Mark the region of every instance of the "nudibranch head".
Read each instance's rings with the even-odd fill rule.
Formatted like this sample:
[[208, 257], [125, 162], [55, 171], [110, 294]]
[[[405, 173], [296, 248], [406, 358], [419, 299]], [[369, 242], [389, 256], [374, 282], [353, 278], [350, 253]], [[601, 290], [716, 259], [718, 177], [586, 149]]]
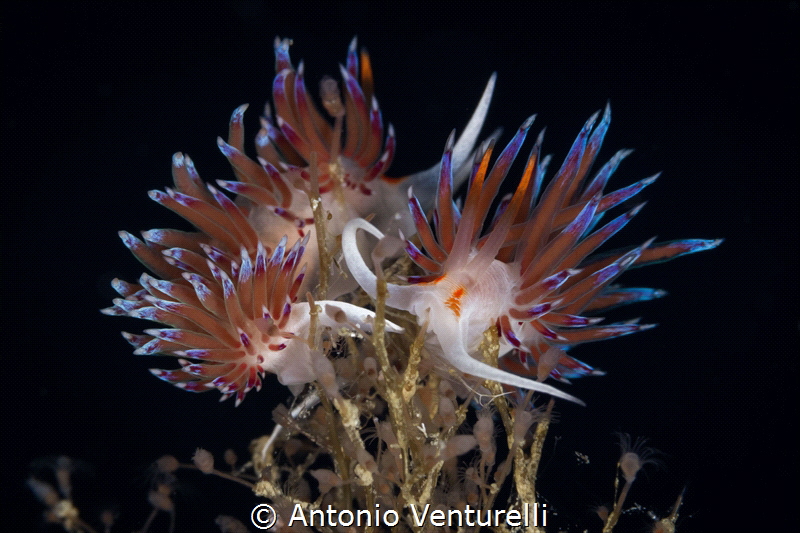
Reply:
[[[625, 201], [656, 180], [656, 175], [614, 192], [603, 194], [604, 185], [628, 151], [620, 151], [591, 177], [589, 173], [611, 119], [608, 106], [598, 123], [599, 112], [587, 121], [558, 172], [540, 195], [547, 161], [540, 158], [541, 134], [536, 142], [515, 192], [502, 200], [491, 221], [486, 218], [534, 119], [529, 118], [489, 169], [494, 143], [483, 146], [475, 160], [462, 210], [453, 203], [452, 135], [448, 142], [442, 161], [435, 209], [432, 213], [433, 229], [418, 199], [411, 195], [409, 203], [421, 248], [408, 239], [405, 250], [425, 274], [408, 278], [409, 285], [389, 285], [387, 305], [413, 313], [436, 335], [440, 352], [456, 369], [479, 377], [575, 400], [571, 396], [539, 382], [550, 376], [561, 380], [599, 372], [567, 355], [565, 350], [573, 345], [641, 331], [653, 326], [630, 322], [601, 325], [602, 318], [584, 316], [616, 305], [658, 297], [660, 292], [647, 289], [624, 290], [609, 285], [628, 268], [670, 259], [688, 253], [713, 248], [721, 241], [687, 240], [637, 246], [595, 257], [592, 253], [620, 229], [643, 207], [639, 205], [593, 231], [605, 212]], [[365, 291], [374, 296], [375, 276], [365, 265], [355, 246], [355, 233], [360, 228], [381, 239], [384, 234], [363, 220], [354, 220], [344, 230], [343, 245], [350, 269]], [[499, 369], [483, 364], [473, 357], [485, 331], [495, 325], [502, 336], [501, 353], [515, 350], [520, 362], [501, 360]], [[511, 369], [531, 377], [513, 375]]]

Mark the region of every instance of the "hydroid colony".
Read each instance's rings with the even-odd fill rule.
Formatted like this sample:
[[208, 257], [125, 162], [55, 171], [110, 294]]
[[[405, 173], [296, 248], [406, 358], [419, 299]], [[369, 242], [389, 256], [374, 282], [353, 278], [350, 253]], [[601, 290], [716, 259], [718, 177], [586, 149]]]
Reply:
[[[244, 154], [243, 105], [233, 112], [227, 139], [217, 144], [233, 168], [235, 180], [203, 183], [188, 155], [173, 156], [174, 187], [149, 193], [152, 199], [190, 221], [196, 231], [150, 230], [137, 237], [121, 231], [123, 242], [150, 271], [134, 283], [114, 280], [119, 297], [104, 313], [148, 319], [164, 326], [125, 336], [139, 355], [165, 354], [177, 357], [178, 369], [153, 369], [155, 376], [193, 393], [215, 389], [238, 404], [271, 372], [292, 391], [294, 409], [276, 409], [273, 435], [254, 441], [248, 468], [255, 473], [254, 491], [275, 503], [283, 527], [296, 505], [307, 510], [330, 504], [340, 509], [396, 508], [407, 528], [418, 529], [404, 509], [429, 504], [438, 509], [489, 508], [517, 509], [537, 501], [535, 474], [553, 402], [539, 408], [534, 393], [581, 403], [579, 399], [548, 383], [601, 373], [568, 354], [574, 345], [639, 332], [652, 326], [634, 321], [606, 324], [598, 314], [612, 307], [658, 298], [664, 292], [647, 288], [625, 288], [612, 284], [625, 270], [716, 247], [718, 240], [651, 241], [597, 254], [597, 249], [641, 211], [642, 203], [604, 222], [605, 215], [655, 181], [656, 175], [607, 193], [603, 189], [629, 151], [623, 150], [592, 171], [611, 118], [609, 107], [588, 119], [558, 170], [548, 178], [548, 157], [541, 157], [542, 135], [534, 142], [520, 178], [508, 174], [535, 119], [526, 120], [503, 150], [495, 148], [496, 135], [476, 146], [494, 86], [492, 76], [471, 120], [458, 138], [451, 134], [439, 165], [405, 178], [387, 177], [396, 146], [393, 127], [385, 128], [374, 91], [369, 56], [351, 43], [340, 82], [328, 77], [320, 82], [321, 111], [306, 89], [303, 62], [295, 69], [289, 57], [289, 41], [276, 39], [272, 106], [267, 106], [256, 141], [256, 160]], [[506, 480], [513, 486], [507, 501], [495, 501]], [[506, 433], [506, 453], [497, 455], [499, 427]], [[471, 428], [464, 423], [471, 408], [478, 416]], [[453, 195], [465, 181], [468, 191], [462, 200]], [[502, 186], [515, 185], [514, 193], [499, 198]]]

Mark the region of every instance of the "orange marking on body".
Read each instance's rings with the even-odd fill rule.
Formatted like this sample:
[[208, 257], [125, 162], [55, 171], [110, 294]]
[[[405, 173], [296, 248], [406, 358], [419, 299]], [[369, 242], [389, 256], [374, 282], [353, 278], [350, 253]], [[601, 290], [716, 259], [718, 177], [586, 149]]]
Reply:
[[460, 286], [454, 290], [449, 298], [445, 301], [445, 305], [452, 310], [457, 317], [460, 317], [460, 313], [461, 309], [460, 304], [460, 300], [464, 295], [467, 291], [461, 286]]

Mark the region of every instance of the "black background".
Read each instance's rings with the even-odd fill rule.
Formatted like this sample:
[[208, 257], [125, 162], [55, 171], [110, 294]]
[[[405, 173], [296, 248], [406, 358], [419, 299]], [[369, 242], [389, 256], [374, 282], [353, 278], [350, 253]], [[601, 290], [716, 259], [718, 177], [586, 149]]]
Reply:
[[[245, 122], [252, 140], [274, 76], [273, 38], [292, 37], [292, 61], [304, 59], [310, 88], [325, 74], [335, 75], [354, 34], [371, 53], [383, 119], [396, 125], [398, 145], [392, 176], [413, 172], [436, 163], [450, 129], [463, 127], [491, 72], [500, 76], [485, 131], [504, 126], [504, 140], [530, 114], [539, 113], [534, 130], [546, 125], [545, 151], [560, 161], [586, 118], [610, 100], [614, 117], [600, 159], [621, 148], [637, 148], [610, 183], [619, 187], [661, 170], [662, 178], [643, 193], [649, 205], [613, 242], [621, 246], [650, 238], [727, 238], [719, 249], [625, 274], [623, 284], [665, 288], [669, 297], [626, 309], [619, 317], [641, 316], [660, 327], [647, 332], [577, 349], [574, 354], [609, 373], [569, 386], [589, 407], [560, 404], [539, 489], [569, 530], [599, 529], [590, 507], [612, 500], [617, 430], [650, 439], [666, 466], [637, 481], [629, 498], [663, 517], [685, 483], [688, 487], [678, 531], [779, 531], [795, 521], [797, 407], [791, 389], [796, 378], [797, 314], [797, 2], [593, 3], [543, 2], [522, 10], [506, 5], [454, 4], [449, 8], [394, 2], [241, 2], [158, 5], [123, 2], [14, 5], [3, 9], [5, 111], [3, 120], [5, 345], [3, 355], [6, 464], [2, 471], [4, 521], [20, 524], [21, 530], [40, 528], [40, 506], [23, 485], [31, 460], [62, 453], [86, 461], [80, 505], [86, 519], [96, 525], [97, 506], [113, 501], [122, 514], [120, 532], [140, 527], [147, 515], [147, 466], [165, 452], [187, 462], [198, 445], [218, 456], [229, 446], [245, 457], [248, 441], [271, 430], [271, 409], [289, 393], [272, 378], [240, 407], [217, 402], [218, 394], [193, 395], [168, 386], [146, 372], [150, 366], [170, 367], [172, 362], [134, 357], [118, 330], [141, 332], [145, 322], [99, 315], [114, 295], [108, 284], [114, 276], [134, 281], [142, 271], [115, 235], [117, 231], [184, 226], [182, 220], [148, 200], [146, 191], [170, 185], [170, 154], [180, 150], [191, 155], [205, 180], [228, 179], [232, 173], [215, 145], [236, 105], [251, 103]], [[177, 498], [179, 531], [213, 531], [216, 514], [232, 514], [244, 521], [256, 499], [239, 487], [188, 474]], [[628, 517], [627, 531], [648, 530], [644, 513]], [[590, 465], [578, 464], [575, 451], [590, 455]]]

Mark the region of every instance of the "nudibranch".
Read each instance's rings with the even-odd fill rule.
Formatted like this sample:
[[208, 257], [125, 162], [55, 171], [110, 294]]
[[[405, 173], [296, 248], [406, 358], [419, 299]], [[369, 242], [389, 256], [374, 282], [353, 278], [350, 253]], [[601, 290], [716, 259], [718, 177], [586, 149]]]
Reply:
[[[396, 148], [392, 125], [385, 134], [380, 111], [373, 93], [372, 67], [365, 51], [358, 58], [355, 38], [350, 45], [345, 66], [341, 70], [345, 91], [330, 77], [321, 82], [321, 98], [332, 123], [315, 107], [305, 87], [303, 63], [295, 71], [289, 56], [289, 40], [275, 39], [276, 76], [273, 83], [274, 119], [268, 105], [256, 143], [258, 163], [244, 154], [243, 104], [232, 113], [227, 142], [219, 138], [217, 145], [232, 165], [236, 180], [217, 180], [216, 187], [203, 183], [190, 157], [177, 152], [172, 159], [173, 187], [148, 193], [153, 200], [179, 214], [195, 227], [195, 232], [161, 229], [142, 232], [143, 241], [126, 232], [119, 233], [124, 243], [157, 278], [144, 274], [138, 285], [115, 280], [113, 285], [121, 296], [104, 313], [140, 317], [172, 325], [172, 329], [153, 329], [146, 335], [125, 335], [140, 354], [163, 353], [180, 357], [182, 371], [155, 370], [154, 374], [187, 390], [219, 389], [225, 398], [236, 394], [237, 405], [248, 390], [260, 386], [262, 374], [272, 371], [285, 385], [298, 385], [314, 379], [308, 348], [300, 340], [308, 331], [310, 305], [295, 299], [316, 287], [320, 267], [311, 202], [318, 198], [328, 216], [326, 247], [335, 248], [334, 240], [350, 218], [369, 216], [384, 229], [414, 229], [405, 205], [409, 188], [430, 192], [422, 201], [432, 206], [437, 174], [436, 167], [399, 180], [385, 176]], [[493, 74], [474, 113], [454, 150], [454, 161], [468, 162], [486, 115], [495, 83]], [[368, 331], [371, 312], [343, 303], [322, 300], [321, 324], [334, 327], [331, 316]], [[292, 279], [302, 257], [306, 266]], [[401, 331], [397, 326], [387, 323], [387, 331]], [[288, 252], [287, 239], [297, 243]], [[230, 199], [223, 191], [237, 195]]]
[[[114, 300], [114, 306], [103, 310], [106, 314], [131, 316], [165, 324], [169, 328], [149, 329], [142, 335], [124, 333], [125, 338], [135, 347], [137, 355], [171, 355], [179, 358], [180, 370], [151, 369], [154, 375], [183, 389], [196, 392], [218, 389], [223, 395], [222, 400], [235, 395], [237, 406], [251, 389], [260, 389], [264, 373], [275, 373], [282, 384], [292, 387], [317, 380], [315, 358], [325, 358], [321, 353], [313, 351], [308, 337], [311, 320], [310, 302], [297, 302], [297, 295], [305, 273], [305, 266], [299, 268], [308, 238], [300, 239], [287, 251], [287, 237], [282, 238], [270, 256], [259, 242], [253, 255], [242, 248], [239, 257], [231, 256], [215, 247], [203, 244], [203, 255], [180, 246], [183, 235], [173, 230], [153, 230], [145, 233], [149, 241], [169, 242], [176, 247], [162, 249], [160, 258], [140, 240], [122, 231], [122, 240], [152, 272], [162, 272], [167, 281], [143, 273], [137, 285], [114, 279], [113, 286], [122, 297]], [[338, 330], [343, 327], [369, 332], [374, 313], [344, 302], [321, 301], [316, 303], [323, 311], [317, 315], [318, 324]], [[387, 321], [387, 331], [402, 332], [401, 328]]]
[[[310, 267], [306, 284], [312, 287], [317, 278], [316, 265], [318, 251], [310, 199], [320, 198], [323, 210], [329, 214], [325, 243], [332, 250], [346, 222], [353, 218], [373, 216], [373, 222], [384, 231], [413, 231], [414, 224], [406, 208], [408, 190], [414, 187], [425, 206], [433, 206], [439, 165], [404, 178], [390, 178], [386, 174], [394, 155], [396, 143], [394, 130], [390, 123], [385, 133], [378, 103], [373, 94], [372, 67], [366, 50], [357, 55], [355, 37], [350, 44], [345, 66], [340, 66], [344, 89], [342, 93], [337, 81], [327, 76], [320, 84], [320, 97], [328, 117], [317, 109], [306, 88], [303, 62], [295, 70], [289, 56], [289, 39], [275, 39], [276, 75], [273, 82], [274, 119], [268, 104], [256, 141], [257, 163], [245, 155], [242, 118], [247, 105], [238, 107], [232, 115], [227, 142], [217, 139], [220, 150], [229, 159], [238, 181], [217, 182], [220, 187], [238, 195], [237, 201], [265, 246], [272, 246], [284, 235], [313, 236], [306, 254]], [[463, 181], [468, 175], [468, 162], [485, 119], [495, 82], [492, 75], [472, 116], [453, 151], [454, 166], [464, 168], [455, 175]]]
[[[621, 304], [654, 298], [662, 294], [652, 289], [619, 289], [609, 284], [630, 267], [648, 264], [715, 247], [721, 240], [683, 240], [638, 246], [601, 255], [591, 254], [639, 212], [643, 203], [592, 231], [602, 216], [655, 181], [657, 175], [604, 195], [606, 182], [629, 151], [619, 151], [591, 177], [589, 173], [610, 122], [609, 106], [598, 123], [599, 111], [586, 122], [561, 167], [539, 196], [548, 159], [540, 160], [541, 134], [536, 142], [515, 192], [501, 201], [491, 222], [486, 220], [492, 204], [532, 124], [533, 117], [527, 119], [490, 168], [494, 141], [486, 143], [475, 157], [463, 210], [453, 203], [453, 134], [448, 141], [442, 160], [432, 227], [417, 197], [410, 195], [409, 210], [414, 219], [420, 248], [408, 239], [404, 249], [425, 274], [408, 278], [408, 285], [387, 284], [386, 305], [415, 314], [420, 325], [427, 324], [434, 352], [461, 373], [578, 402], [577, 398], [542, 382], [548, 375], [560, 379], [595, 373], [592, 367], [569, 357], [564, 350], [573, 345], [632, 333], [652, 327], [635, 321], [601, 325], [602, 318], [587, 315]], [[376, 298], [376, 275], [364, 262], [355, 240], [360, 229], [382, 240], [384, 233], [364, 219], [353, 219], [344, 228], [342, 243], [349, 269], [365, 292]], [[518, 364], [512, 359], [498, 369], [476, 359], [476, 351], [485, 331], [497, 326], [501, 339], [501, 355], [520, 358]], [[508, 372], [521, 369], [523, 375]]]

